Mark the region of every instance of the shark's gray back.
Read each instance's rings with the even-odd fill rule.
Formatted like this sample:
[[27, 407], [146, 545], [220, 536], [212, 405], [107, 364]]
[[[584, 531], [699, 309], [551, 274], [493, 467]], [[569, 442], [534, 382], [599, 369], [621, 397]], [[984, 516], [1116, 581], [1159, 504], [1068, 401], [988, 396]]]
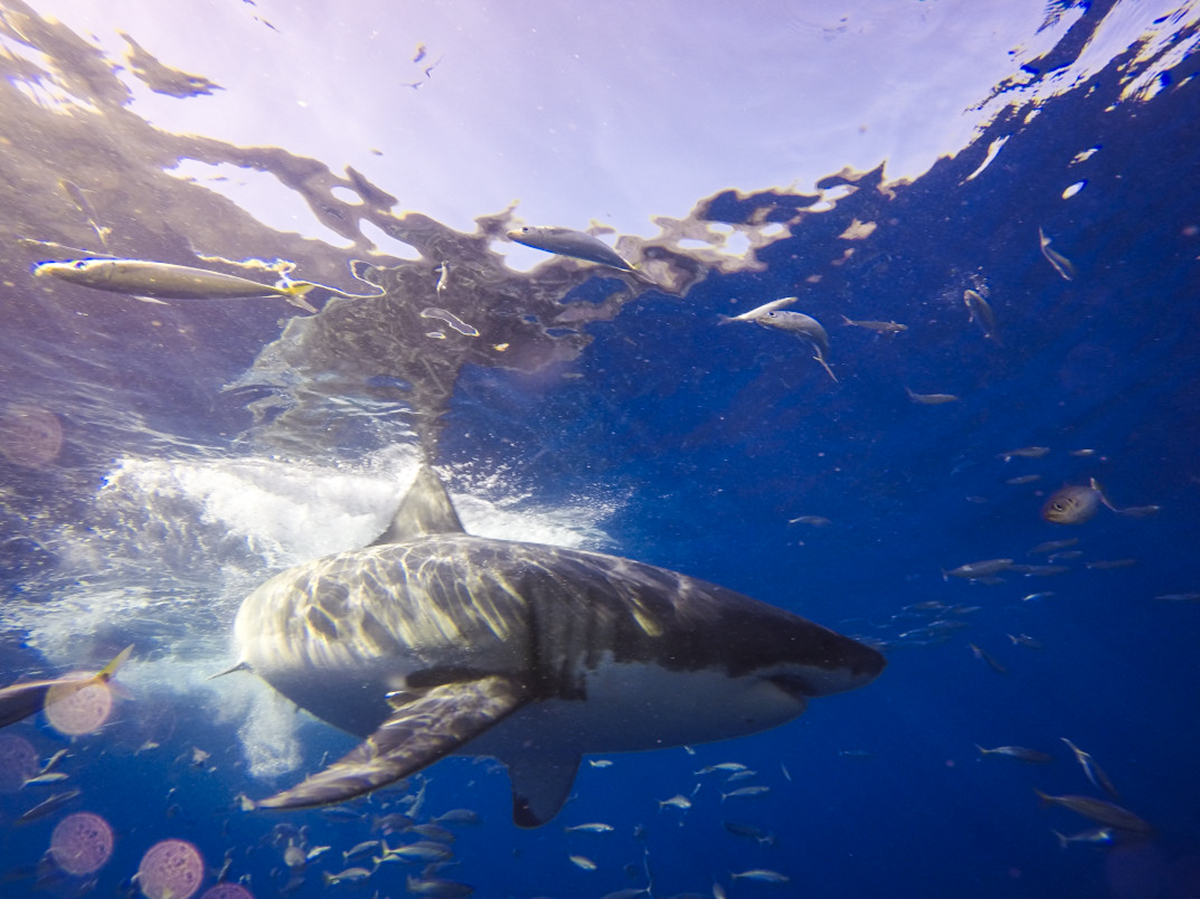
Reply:
[[875, 651], [791, 613], [721, 587], [665, 569], [614, 556], [457, 534], [434, 536], [334, 555], [290, 569], [259, 587], [243, 604], [234, 629], [243, 660], [276, 688], [328, 722], [362, 736], [371, 733], [388, 711], [381, 697], [368, 720], [352, 720], [349, 711], [355, 704], [329, 690], [327, 674], [359, 670], [362, 688], [377, 696], [407, 687], [423, 687], [500, 671], [521, 679], [537, 698], [585, 698], [585, 673], [604, 662], [653, 664], [669, 671], [708, 669], [733, 677], [777, 665], [806, 666], [794, 687], [808, 697], [843, 691], [871, 680], [883, 665]]

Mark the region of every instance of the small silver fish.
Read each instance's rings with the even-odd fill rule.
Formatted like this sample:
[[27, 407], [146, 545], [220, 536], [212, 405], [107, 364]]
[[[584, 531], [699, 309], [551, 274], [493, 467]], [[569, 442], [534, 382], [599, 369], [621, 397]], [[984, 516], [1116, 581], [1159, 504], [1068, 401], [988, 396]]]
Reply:
[[50, 773], [39, 774], [24, 781], [22, 786], [28, 786], [41, 785], [59, 782], [68, 778], [68, 774], [61, 772], [48, 772]]
[[720, 323], [725, 324], [733, 322], [753, 321], [767, 313], [796, 302], [799, 297], [791, 296], [770, 301], [741, 314], [734, 316], [720, 316]]
[[772, 870], [764, 869], [751, 869], [746, 871], [730, 874], [731, 879], [735, 880], [740, 879], [745, 879], [758, 881], [768, 883], [775, 883], [780, 884], [787, 883], [791, 880], [788, 876]]
[[761, 795], [770, 791], [770, 787], [761, 785], [744, 787], [733, 790], [727, 793], [721, 792], [721, 800], [722, 802], [729, 798], [749, 797]]
[[597, 870], [597, 864], [587, 857], [580, 855], [569, 855], [568, 857], [571, 862], [581, 869], [587, 871], [593, 871]]
[[976, 658], [984, 662], [997, 673], [1003, 674], [1007, 673], [1007, 668], [983, 649], [973, 643], [969, 643], [968, 646]]
[[1161, 506], [1152, 504], [1150, 505], [1118, 508], [1113, 510], [1118, 513], [1140, 518], [1154, 515], [1161, 511]]
[[322, 873], [322, 878], [325, 886], [327, 887], [343, 883], [354, 883], [363, 881], [371, 877], [374, 871], [361, 867], [351, 867], [335, 874], [326, 871]]
[[753, 839], [763, 845], [773, 845], [775, 841], [774, 834], [766, 832], [755, 826], [731, 821], [722, 821], [723, 825], [726, 831], [737, 836]]
[[1026, 762], [1040, 764], [1048, 763], [1053, 761], [1053, 757], [1046, 753], [1020, 746], [1012, 746], [1008, 745], [987, 749], [979, 744], [975, 744], [981, 756], [996, 754], [1014, 758]]
[[1029, 446], [999, 453], [997, 456], [1007, 462], [1016, 457], [1029, 458], [1041, 458], [1050, 452], [1050, 448], [1042, 446]]
[[474, 894], [474, 889], [468, 885], [435, 877], [419, 877], [409, 874], [406, 879], [406, 890], [410, 893], [442, 899], [464, 899]]
[[727, 777], [725, 782], [728, 783], [739, 781], [756, 776], [758, 772], [750, 769], [734, 772]]
[[691, 808], [692, 804], [690, 800], [681, 794], [678, 794], [668, 799], [657, 801], [661, 811], [664, 807], [673, 807], [685, 810]]
[[1009, 485], [1022, 485], [1035, 482], [1041, 479], [1041, 475], [1037, 474], [1026, 474], [1028, 475], [1017, 476], [1006, 480], [1005, 483]]
[[822, 353], [829, 353], [829, 342], [827, 333], [821, 324], [814, 318], [801, 312], [772, 310], [753, 318], [754, 322], [766, 327], [770, 327], [789, 332], [808, 340]]
[[923, 394], [915, 393], [906, 386], [905, 389], [911, 401], [918, 404], [929, 405], [938, 405], [958, 401], [959, 397], [956, 395], [940, 393]]
[[301, 870], [305, 868], [308, 860], [305, 851], [303, 847], [295, 843], [294, 839], [289, 839], [288, 844], [283, 853], [283, 860], [288, 869]]
[[1071, 749], [1089, 781], [1095, 786], [1108, 794], [1113, 799], [1120, 800], [1120, 795], [1112, 782], [1102, 768], [1098, 765], [1090, 754], [1080, 749], [1070, 740], [1064, 737], [1060, 739]]
[[1011, 642], [1015, 645], [1022, 645], [1034, 649], [1044, 649], [1044, 643], [1026, 634], [1022, 633], [1017, 635], [1007, 634]]
[[430, 823], [412, 825], [408, 830], [409, 833], [417, 834], [423, 838], [431, 841], [449, 844], [455, 842], [457, 838], [454, 833], [438, 824]]
[[969, 311], [970, 319], [978, 325], [986, 338], [992, 339], [999, 346], [1001, 342], [997, 331], [995, 315], [990, 305], [976, 290], [966, 289], [964, 293], [964, 302]]
[[97, 214], [81, 188], [75, 183], [65, 179], [59, 179], [59, 186], [74, 204], [79, 212], [83, 214], [90, 228], [96, 233], [101, 245], [107, 249], [107, 239], [112, 233], [112, 228], [104, 227], [99, 224]]
[[1081, 550], [1063, 550], [1050, 553], [1047, 557], [1047, 561], [1051, 563], [1076, 559], [1081, 558], [1085, 553]]
[[1044, 805], [1055, 804], [1062, 806], [1091, 819], [1097, 823], [1132, 832], [1146, 834], [1154, 833], [1153, 826], [1128, 810], [1107, 801], [1084, 796], [1072, 795], [1052, 796], [1035, 789], [1035, 793]]
[[435, 271], [439, 275], [435, 288], [435, 292], [440, 296], [447, 286], [450, 272], [450, 265], [448, 261], [442, 261]]
[[1051, 830], [1058, 839], [1062, 849], [1066, 850], [1070, 843], [1110, 844], [1114, 842], [1114, 832], [1112, 828], [1096, 828], [1090, 830], [1070, 835], [1065, 835], [1056, 830]]
[[566, 228], [550, 226], [527, 226], [507, 232], [507, 237], [517, 243], [550, 253], [585, 260], [631, 273], [637, 272], [633, 266], [605, 243], [592, 235]]
[[606, 768], [612, 766], [613, 762], [607, 759], [589, 759], [589, 766], [596, 768]]
[[22, 825], [39, 819], [55, 812], [80, 795], [81, 791], [77, 789], [72, 789], [52, 796], [29, 809], [13, 821], [13, 825]]
[[1044, 504], [1040, 514], [1044, 520], [1057, 524], [1080, 524], [1092, 519], [1103, 503], [1103, 494], [1093, 486], [1072, 485], [1063, 488], [1051, 495]]
[[575, 832], [602, 833], [611, 832], [615, 829], [612, 825], [597, 822], [595, 823], [587, 823], [563, 827], [564, 832]]
[[41, 768], [39, 773], [44, 774], [52, 770], [56, 764], [69, 754], [69, 749], [60, 749], [51, 756]]
[[827, 361], [829, 342], [827, 333], [821, 324], [815, 318], [799, 312], [773, 310], [753, 319], [755, 323], [765, 327], [771, 327], [791, 333], [810, 342], [816, 351], [814, 358], [825, 370], [834, 382], [838, 380], [832, 371]]
[[795, 518], [787, 520], [789, 524], [794, 524], [798, 523], [805, 524], [817, 527], [823, 527], [831, 524], [831, 520], [823, 516], [815, 515], [802, 515]]
[[1028, 554], [1052, 553], [1079, 544], [1079, 538], [1069, 538], [1069, 539], [1049, 541], [1039, 544], [1030, 550]]
[[453, 850], [445, 844], [427, 840], [422, 840], [414, 843], [401, 845], [395, 848], [388, 847], [386, 842], [380, 841], [380, 846], [384, 851], [380, 861], [401, 860], [432, 861], [443, 861], [453, 857]]
[[971, 580], [984, 578], [1013, 567], [1014, 559], [992, 559], [977, 562], [964, 564], [950, 570], [941, 570], [944, 580], [953, 577]]
[[449, 823], [456, 824], [475, 825], [481, 822], [480, 816], [473, 810], [462, 808], [455, 808], [431, 819], [434, 823], [445, 824]]
[[838, 751], [838, 755], [842, 757], [860, 759], [864, 760], [874, 758], [874, 754], [871, 750], [857, 749], [844, 749]]
[[318, 310], [303, 298], [315, 285], [311, 282], [283, 280], [274, 285], [264, 284], [234, 275], [199, 268], [145, 260], [98, 258], [44, 262], [36, 265], [32, 271], [36, 277], [50, 276], [89, 288], [156, 300], [175, 299], [231, 299], [279, 296], [294, 306], [316, 314]]
[[1186, 592], [1184, 593], [1162, 594], [1154, 597], [1154, 599], [1162, 601], [1179, 602], [1195, 602], [1200, 601], [1200, 592]]
[[1043, 255], [1063, 279], [1070, 281], [1074, 279], [1076, 272], [1073, 263], [1067, 258], [1050, 247], [1051, 239], [1045, 235], [1043, 229], [1039, 227], [1038, 232], [1040, 249]]
[[846, 316], [842, 315], [843, 321], [846, 326], [851, 326], [858, 327], [882, 333], [896, 333], [904, 331], [908, 329], [907, 325], [889, 321], [852, 320]]
[[1058, 565], [1018, 565], [1014, 564], [1011, 568], [1012, 571], [1023, 574], [1027, 577], [1040, 576], [1053, 576], [1066, 573], [1071, 570], [1068, 566]]
[[363, 854], [379, 846], [380, 840], [368, 840], [360, 843], [342, 853], [343, 857], [343, 864], [347, 863], [350, 859]]

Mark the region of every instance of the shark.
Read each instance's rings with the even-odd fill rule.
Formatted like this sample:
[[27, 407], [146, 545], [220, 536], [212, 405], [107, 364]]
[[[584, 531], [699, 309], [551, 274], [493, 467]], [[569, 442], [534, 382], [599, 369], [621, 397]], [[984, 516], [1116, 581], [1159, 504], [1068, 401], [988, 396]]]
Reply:
[[735, 738], [775, 727], [801, 715], [810, 699], [856, 689], [874, 680], [886, 666], [878, 651], [783, 609], [683, 574], [617, 556], [560, 547], [467, 535], [440, 477], [423, 465], [385, 533], [367, 547], [312, 560], [283, 571], [260, 585], [241, 604], [233, 627], [239, 662], [309, 714], [363, 740], [349, 753], [299, 783], [249, 805], [265, 809], [299, 808], [341, 802], [413, 774], [447, 755], [492, 756], [505, 765], [511, 781], [514, 824], [534, 828], [553, 819], [567, 798], [583, 755], [647, 750]]

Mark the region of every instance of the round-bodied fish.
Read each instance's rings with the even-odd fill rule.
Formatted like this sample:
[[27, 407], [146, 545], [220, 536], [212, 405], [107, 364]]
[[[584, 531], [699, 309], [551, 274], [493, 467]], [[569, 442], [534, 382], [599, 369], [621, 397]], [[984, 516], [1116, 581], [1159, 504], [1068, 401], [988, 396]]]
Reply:
[[800, 312], [772, 309], [752, 319], [759, 324], [789, 332], [806, 339], [813, 343], [822, 355], [827, 354], [829, 350], [829, 342], [827, 333], [821, 324], [815, 318]]
[[771, 310], [753, 319], [757, 324], [789, 332], [810, 342], [816, 351], [815, 360], [819, 362], [835, 383], [837, 379], [827, 362], [829, 343], [827, 332], [816, 319], [803, 313], [784, 310]]
[[632, 265], [605, 243], [592, 235], [562, 227], [548, 226], [527, 226], [507, 232], [507, 237], [517, 243], [547, 252], [593, 262], [631, 273], [635, 271]]
[[1047, 499], [1041, 510], [1041, 518], [1056, 524], [1078, 524], [1088, 521], [1096, 514], [1103, 502], [1103, 494], [1092, 486], [1075, 485], [1062, 488]]

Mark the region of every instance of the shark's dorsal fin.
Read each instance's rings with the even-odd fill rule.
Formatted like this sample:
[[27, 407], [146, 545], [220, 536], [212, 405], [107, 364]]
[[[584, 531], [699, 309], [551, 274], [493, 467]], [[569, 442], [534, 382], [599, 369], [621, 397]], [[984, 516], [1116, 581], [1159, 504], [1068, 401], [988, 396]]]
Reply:
[[433, 534], [462, 533], [464, 529], [442, 482], [429, 466], [423, 464], [387, 530], [370, 545], [374, 546], [397, 543]]
[[254, 804], [257, 808], [297, 808], [340, 802], [375, 789], [416, 772], [467, 743], [528, 701], [526, 690], [512, 678], [496, 675], [476, 680], [444, 684], [431, 688], [412, 701], [401, 706], [370, 736], [344, 757], [296, 786]]

